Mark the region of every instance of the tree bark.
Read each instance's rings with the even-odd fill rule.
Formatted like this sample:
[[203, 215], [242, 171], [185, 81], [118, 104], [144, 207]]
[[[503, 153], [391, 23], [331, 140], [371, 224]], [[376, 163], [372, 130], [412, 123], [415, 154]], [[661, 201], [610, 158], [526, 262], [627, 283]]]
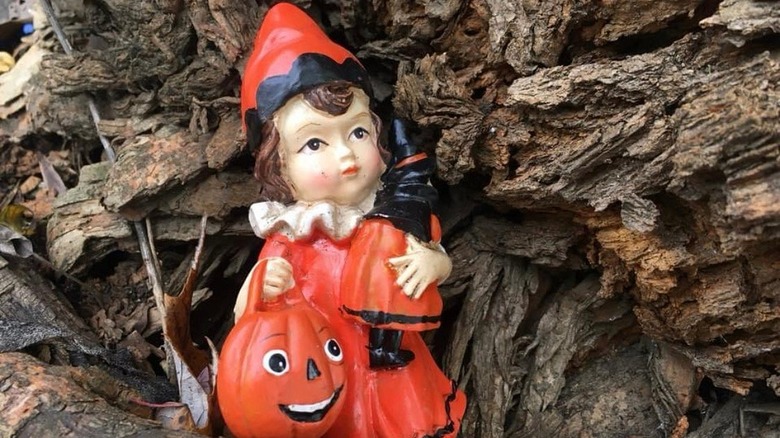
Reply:
[[[372, 75], [382, 117], [391, 111], [418, 124], [414, 139], [437, 158], [445, 246], [454, 262], [453, 274], [440, 288], [446, 302], [443, 327], [430, 340], [446, 371], [466, 392], [470, 399], [461, 435], [482, 438], [549, 436], [733, 436], [742, 402], [761, 403], [780, 395], [780, 166], [780, 3], [754, 0], [601, 2], [590, 0], [510, 0], [374, 1], [295, 1], [309, 10], [330, 35], [357, 53]], [[239, 77], [266, 5], [220, 0], [156, 1], [107, 0], [82, 4], [58, 2], [77, 54], [65, 57], [44, 37], [40, 44], [51, 52], [43, 57], [40, 75], [28, 84], [28, 109], [0, 145], [51, 134], [73, 143], [82, 156], [94, 155], [99, 145], [86, 117], [85, 92], [97, 97], [104, 120], [98, 125], [119, 149], [116, 165], [80, 166], [80, 184], [56, 201], [48, 227], [48, 251], [54, 264], [89, 280], [94, 263], [140, 267], [133, 235], [124, 220], [152, 219], [166, 277], [174, 278], [197, 236], [198, 217], [207, 212], [212, 255], [201, 286], [216, 292], [195, 320], [209, 323], [198, 331], [219, 341], [229, 320], [230, 302], [259, 245], [246, 225], [246, 207], [264, 195], [251, 178], [251, 151], [246, 150], [237, 109]], [[72, 313], [54, 311], [48, 324], [75, 340], [87, 327]], [[779, 425], [770, 417], [743, 413], [748, 434], [776, 433]], [[148, 293], [142, 276], [131, 286]]]
[[150, 415], [150, 409], [137, 405], [133, 405], [129, 400], [140, 396], [98, 369], [47, 366], [28, 355], [20, 353], [2, 353], [0, 358], [0, 433], [4, 436], [29, 436], [52, 437], [75, 436], [158, 437], [196, 437], [200, 435], [164, 429], [159, 423], [141, 418]]

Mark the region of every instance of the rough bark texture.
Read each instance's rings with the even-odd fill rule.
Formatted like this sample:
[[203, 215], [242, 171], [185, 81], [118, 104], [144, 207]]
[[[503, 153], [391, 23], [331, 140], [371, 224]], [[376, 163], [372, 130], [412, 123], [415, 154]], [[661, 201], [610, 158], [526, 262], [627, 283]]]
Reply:
[[0, 357], [0, 419], [0, 435], [5, 436], [42, 436], [46, 437], [65, 436], [79, 437], [91, 436], [140, 437], [195, 437], [199, 435], [163, 429], [159, 423], [144, 419], [140, 416], [149, 416], [149, 409], [139, 405], [134, 405], [127, 400], [139, 397], [126, 387], [122, 386], [98, 369], [47, 366], [28, 355], [17, 353], [2, 353]]
[[[755, 0], [617, 1], [571, 0], [349, 0], [295, 1], [309, 10], [333, 37], [356, 51], [372, 74], [382, 117], [393, 111], [417, 123], [416, 141], [437, 158], [445, 245], [454, 262], [453, 275], [440, 287], [446, 303], [444, 327], [429, 339], [446, 372], [466, 390], [470, 401], [463, 424], [463, 437], [619, 436], [734, 437], [741, 415], [746, 436], [772, 436], [780, 430], [770, 408], [755, 408], [780, 396], [780, 32], [780, 2]], [[231, 301], [259, 244], [246, 225], [246, 207], [264, 195], [251, 178], [251, 151], [246, 150], [237, 113], [239, 76], [266, 3], [219, 0], [157, 1], [104, 0], [96, 2], [57, 2], [77, 54], [65, 57], [45, 29], [38, 32], [29, 61], [41, 69], [23, 88], [26, 105], [0, 115], [3, 187], [13, 187], [35, 172], [31, 140], [45, 139], [51, 152], [70, 152], [70, 162], [59, 166], [71, 190], [54, 201], [29, 190], [20, 199], [50, 216], [46, 243], [52, 263], [88, 282], [74, 303], [78, 316], [53, 302], [41, 309], [42, 339], [58, 338], [68, 352], [74, 339], [133, 346], [136, 363], [154, 362], [158, 330], [128, 219], [151, 218], [164, 273], [172, 291], [180, 289], [202, 213], [210, 218], [200, 301], [209, 304], [195, 309], [193, 333], [220, 340], [228, 324]], [[118, 149], [117, 164], [89, 164], [101, 154], [85, 105], [85, 92], [95, 96], [104, 119], [99, 126]], [[31, 339], [23, 348], [52, 342]]]

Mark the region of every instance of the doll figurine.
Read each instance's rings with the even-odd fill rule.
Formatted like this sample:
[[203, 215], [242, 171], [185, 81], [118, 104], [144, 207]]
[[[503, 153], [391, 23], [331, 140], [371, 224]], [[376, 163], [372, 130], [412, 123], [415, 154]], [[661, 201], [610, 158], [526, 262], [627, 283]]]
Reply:
[[[411, 268], [398, 277], [396, 267], [387, 261], [404, 261], [411, 259], [404, 256], [410, 247], [416, 248], [426, 245], [438, 245], [441, 236], [437, 218], [431, 214], [438, 197], [436, 190], [428, 184], [433, 168], [432, 160], [409, 143], [401, 120], [395, 120], [391, 128], [390, 144], [393, 155], [390, 167], [382, 178], [383, 186], [377, 194], [374, 207], [365, 215], [354, 236], [342, 276], [341, 298], [343, 311], [350, 317], [371, 327], [369, 334], [369, 363], [372, 368], [392, 368], [406, 366], [415, 357], [411, 351], [400, 349], [403, 332], [429, 330], [439, 327], [442, 302], [435, 284], [428, 285], [417, 282], [407, 285], [416, 267]], [[401, 286], [407, 286], [408, 296]]]
[[[415, 198], [413, 187], [423, 188], [428, 179], [414, 166], [402, 169], [416, 159], [401, 161], [397, 157], [409, 143], [397, 138], [391, 145], [397, 156], [394, 162], [377, 140], [382, 124], [371, 108], [372, 92], [367, 71], [349, 51], [331, 41], [310, 17], [293, 5], [282, 3], [270, 8], [257, 35], [242, 81], [241, 109], [248, 141], [256, 157], [254, 174], [263, 185], [263, 194], [272, 201], [256, 203], [250, 209], [250, 222], [256, 234], [266, 240], [250, 278], [261, 278], [261, 300], [272, 302], [291, 293], [298, 293], [325, 321], [341, 348], [345, 381], [342, 409], [323, 436], [330, 438], [371, 438], [456, 437], [465, 408], [465, 396], [439, 369], [416, 328], [400, 327], [405, 336], [388, 336], [398, 347], [385, 349], [385, 342], [370, 342], [372, 329], [386, 327], [354, 319], [341, 307], [346, 296], [344, 273], [362, 223], [381, 222], [391, 232], [404, 232], [399, 255], [375, 263], [394, 266], [390, 276], [376, 281], [402, 283], [394, 292], [424, 302], [430, 287], [448, 276], [452, 263], [440, 247], [429, 243], [438, 239], [434, 217], [430, 213], [430, 189], [422, 189], [422, 196]], [[412, 214], [388, 215], [400, 199], [422, 201], [422, 210]], [[407, 216], [427, 230], [417, 238], [395, 223]], [[376, 366], [389, 355], [375, 352], [373, 368], [369, 346], [396, 352], [393, 366]], [[248, 287], [242, 288], [234, 310], [239, 323], [246, 307]], [[357, 300], [356, 311], [374, 310]], [[387, 164], [393, 164], [385, 177], [384, 191], [380, 191]], [[220, 370], [233, 365], [220, 362]], [[364, 292], [352, 290], [353, 296]]]

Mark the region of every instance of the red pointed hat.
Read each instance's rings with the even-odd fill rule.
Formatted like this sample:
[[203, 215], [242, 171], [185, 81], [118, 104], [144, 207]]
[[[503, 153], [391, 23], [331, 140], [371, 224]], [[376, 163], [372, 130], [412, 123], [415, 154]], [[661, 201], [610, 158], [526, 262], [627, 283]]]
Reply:
[[251, 117], [255, 111], [261, 122], [265, 122], [291, 97], [322, 84], [335, 81], [346, 81], [354, 84], [372, 96], [371, 88], [367, 72], [352, 53], [332, 41], [304, 11], [289, 3], [279, 3], [268, 11], [255, 38], [253, 51], [245, 67], [241, 92], [241, 104], [242, 118]]

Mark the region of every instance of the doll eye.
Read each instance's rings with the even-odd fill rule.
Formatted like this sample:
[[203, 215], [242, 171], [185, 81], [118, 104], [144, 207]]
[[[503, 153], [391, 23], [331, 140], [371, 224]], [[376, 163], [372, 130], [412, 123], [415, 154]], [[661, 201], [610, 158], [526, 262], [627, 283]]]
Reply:
[[351, 136], [358, 140], [361, 140], [365, 138], [369, 133], [367, 130], [361, 127], [359, 127], [352, 131]]
[[323, 141], [317, 138], [314, 138], [307, 141], [304, 145], [298, 152], [308, 153], [318, 151], [324, 143]]
[[270, 373], [276, 376], [281, 376], [289, 371], [289, 363], [287, 355], [284, 350], [277, 349], [271, 350], [266, 353], [263, 358], [263, 368]]
[[335, 362], [340, 362], [343, 358], [343, 353], [341, 347], [335, 339], [332, 338], [327, 340], [324, 347], [325, 352], [329, 359]]

